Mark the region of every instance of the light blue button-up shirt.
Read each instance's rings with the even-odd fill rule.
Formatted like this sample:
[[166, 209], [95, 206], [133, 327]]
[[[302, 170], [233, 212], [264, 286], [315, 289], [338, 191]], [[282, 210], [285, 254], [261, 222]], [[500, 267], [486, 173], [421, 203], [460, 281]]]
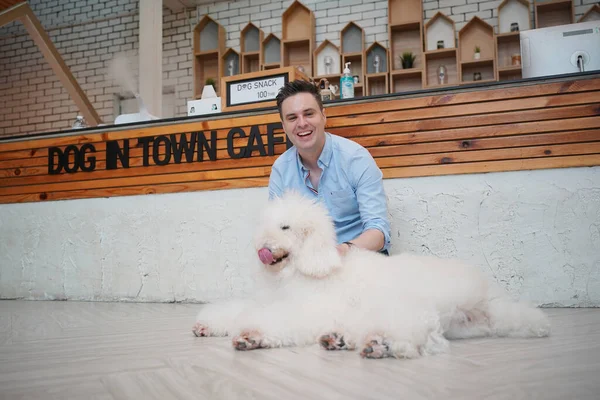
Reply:
[[390, 242], [390, 225], [387, 212], [387, 202], [382, 180], [384, 176], [369, 152], [363, 147], [348, 139], [325, 132], [326, 141], [322, 152], [318, 160], [318, 165], [323, 171], [316, 191], [309, 180], [309, 170], [305, 168], [295, 147], [291, 147], [277, 159], [273, 165], [269, 183], [269, 198], [279, 197], [287, 190], [294, 190], [303, 195], [319, 201], [325, 205], [334, 221], [338, 243], [342, 243], [354, 239], [367, 229], [378, 229], [385, 235], [384, 249], [388, 250]]

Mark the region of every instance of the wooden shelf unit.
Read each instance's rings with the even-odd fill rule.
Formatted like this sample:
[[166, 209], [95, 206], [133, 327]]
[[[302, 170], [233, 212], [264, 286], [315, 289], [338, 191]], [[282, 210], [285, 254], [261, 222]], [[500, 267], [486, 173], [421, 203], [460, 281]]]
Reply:
[[403, 25], [417, 21], [422, 21], [423, 15], [422, 0], [388, 0], [388, 25]]
[[280, 68], [281, 64], [281, 41], [279, 37], [272, 33], [271, 32], [262, 42], [259, 60], [261, 70], [264, 70]]
[[520, 55], [520, 37], [519, 32], [510, 32], [501, 34], [495, 36], [496, 44], [496, 55], [495, 55], [497, 66], [496, 73], [496, 80], [501, 81], [518, 79], [522, 79], [521, 69], [522, 69], [521, 65], [512, 65], [512, 59], [513, 55]]
[[390, 91], [393, 93], [409, 91], [414, 91], [423, 89], [423, 75], [420, 69], [411, 68], [413, 69], [402, 70], [390, 72]]
[[[443, 13], [439, 12], [425, 24], [425, 45], [423, 79], [423, 86], [428, 88], [435, 87], [456, 85], [459, 83], [458, 74], [458, 52], [456, 46], [456, 29], [454, 21]], [[438, 68], [443, 64], [446, 68], [446, 72], [445, 83], [440, 84], [438, 80]], [[436, 44], [440, 40], [444, 40], [444, 48], [438, 49]]]
[[[422, 89], [424, 84], [423, 31], [423, 13], [422, 0], [388, 0], [388, 20], [390, 88], [391, 92], [399, 92], [407, 90], [411, 90]], [[412, 69], [407, 70], [403, 70], [400, 57], [403, 53], [408, 51], [412, 52], [415, 56]]]
[[207, 15], [205, 15], [196, 25], [193, 30], [193, 55], [194, 59], [193, 64], [193, 96], [196, 100], [200, 98], [207, 78], [212, 78], [215, 82], [215, 91], [219, 93], [219, 85], [222, 71], [221, 64], [222, 56], [225, 51], [225, 39], [226, 33], [224, 27]]
[[260, 71], [260, 55], [264, 38], [264, 34], [262, 30], [252, 23], [250, 21], [242, 30], [240, 36], [241, 67], [241, 73], [248, 73]]
[[528, 0], [504, 0], [498, 7], [498, 34], [509, 33], [511, 32], [511, 23], [518, 23], [519, 31], [531, 29], [530, 4]]
[[[365, 82], [365, 95], [369, 96], [385, 94], [389, 93], [389, 81], [388, 64], [389, 53], [387, 48], [375, 41], [365, 52], [366, 67]], [[377, 55], [380, 59], [379, 64], [379, 71], [375, 70], [374, 62]]]
[[[313, 67], [315, 81], [322, 77], [335, 76], [336, 74], [339, 78], [343, 71], [341, 63], [340, 48], [330, 41], [326, 39], [321, 44], [314, 52], [314, 69]], [[326, 57], [331, 57], [331, 65], [328, 72], [325, 62]]]
[[578, 20], [577, 22], [599, 21], [600, 21], [600, 5], [596, 4], [595, 4], [589, 8]]
[[[239, 52], [232, 48], [228, 48], [225, 52], [222, 57], [221, 66], [221, 77], [226, 77], [238, 75], [241, 73], [241, 58]], [[231, 71], [229, 70], [231, 65]]]
[[[482, 81], [496, 80], [496, 51], [494, 30], [492, 26], [475, 16], [459, 31], [458, 36], [459, 51], [458, 76], [461, 84], [474, 82], [474, 72], [480, 72]], [[475, 59], [474, 56], [476, 46], [480, 47], [480, 59]]]
[[366, 85], [365, 80], [366, 66], [365, 68], [366, 63], [364, 55], [365, 49], [365, 34], [363, 29], [354, 22], [349, 22], [340, 32], [340, 37], [342, 62], [341, 66], [342, 72], [347, 62], [351, 63], [349, 67], [353, 76], [358, 76], [359, 83], [354, 86], [355, 90], [354, 97], [363, 97]]
[[443, 13], [442, 12], [438, 12], [426, 23], [424, 28], [425, 34], [425, 51], [427, 52], [435, 50], [438, 50], [437, 45], [438, 41], [443, 40], [444, 44], [444, 49], [451, 49], [456, 48], [456, 30], [454, 21]]
[[[531, 30], [530, 4], [528, 0], [505, 0], [498, 6], [498, 32], [495, 36], [496, 79], [496, 80], [501, 81], [513, 80], [522, 78], [522, 70], [521, 65], [512, 66], [512, 59], [513, 55], [520, 55], [521, 51], [520, 46], [520, 30]], [[518, 30], [511, 32], [512, 23], [518, 23]]]
[[[459, 84], [458, 73], [458, 52], [456, 48], [452, 48], [448, 49], [443, 49], [428, 51], [424, 53], [425, 57], [425, 62], [424, 85], [429, 88], [443, 86], [453, 86]], [[438, 68], [443, 64], [446, 68], [446, 78], [444, 84], [440, 84], [438, 80]]]
[[541, 2], [533, 0], [535, 1], [535, 28], [542, 28], [563, 25], [574, 23], [574, 13], [573, 0], [550, 0]]
[[[401, 25], [391, 25], [388, 27], [389, 31], [390, 71], [392, 85], [392, 92], [397, 92], [396, 88], [403, 87], [398, 85], [397, 79], [395, 83], [394, 78], [395, 75], [402, 76], [407, 72], [411, 75], [420, 74], [422, 80], [422, 73], [424, 66], [422, 32], [422, 26], [421, 22], [413, 22]], [[415, 57], [412, 68], [408, 70], [403, 69], [400, 57], [405, 52], [412, 52]], [[410, 82], [409, 89], [414, 91], [414, 82]], [[423, 85], [421, 82], [421, 89]]]
[[379, 73], [377, 74], [366, 74], [366, 84], [365, 88], [366, 96], [371, 96], [387, 94], [389, 93], [389, 73]]
[[315, 38], [315, 25], [316, 23], [314, 13], [307, 7], [298, 1], [294, 1], [282, 14], [281, 62], [282, 67], [289, 66], [302, 67], [306, 76], [313, 77], [313, 58]]

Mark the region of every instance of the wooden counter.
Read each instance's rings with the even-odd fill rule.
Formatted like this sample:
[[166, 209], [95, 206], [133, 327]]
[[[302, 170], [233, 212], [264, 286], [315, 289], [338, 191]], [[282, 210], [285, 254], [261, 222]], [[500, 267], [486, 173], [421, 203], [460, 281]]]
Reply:
[[[326, 105], [327, 131], [352, 139], [369, 149], [387, 178], [393, 178], [600, 165], [600, 73], [516, 82], [466, 86], [337, 102]], [[249, 113], [232, 113], [206, 118], [182, 118], [139, 124], [113, 126], [0, 140], [0, 203], [28, 202], [266, 186], [272, 163], [287, 147], [277, 110], [272, 108]]]

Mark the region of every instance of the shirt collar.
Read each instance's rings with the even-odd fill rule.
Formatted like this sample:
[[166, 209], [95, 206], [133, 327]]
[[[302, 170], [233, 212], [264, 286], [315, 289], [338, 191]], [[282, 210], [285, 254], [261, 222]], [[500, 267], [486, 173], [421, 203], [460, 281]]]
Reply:
[[[319, 158], [317, 162], [320, 167], [325, 167], [325, 168], [329, 167], [333, 153], [332, 148], [333, 147], [332, 143], [331, 134], [327, 132], [324, 132], [325, 138], [325, 142], [324, 147]], [[306, 169], [303, 164], [299, 153], [296, 151], [296, 157], [298, 163], [302, 169]]]

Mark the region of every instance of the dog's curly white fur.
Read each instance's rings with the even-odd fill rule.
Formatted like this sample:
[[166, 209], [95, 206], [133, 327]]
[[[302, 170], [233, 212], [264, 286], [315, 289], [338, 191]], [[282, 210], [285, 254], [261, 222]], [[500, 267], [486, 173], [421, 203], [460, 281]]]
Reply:
[[391, 357], [412, 358], [448, 351], [448, 339], [493, 336], [541, 337], [549, 335], [550, 326], [547, 316], [538, 308], [513, 301], [503, 292], [489, 283], [478, 268], [455, 261], [408, 254], [389, 256], [354, 248], [342, 259], [336, 248], [336, 236], [332, 220], [321, 205], [294, 193], [287, 193], [282, 197], [269, 202], [257, 231], [256, 249], [262, 261], [267, 285], [252, 298], [205, 305], [199, 313], [193, 331], [196, 336], [232, 336], [233, 345], [238, 350], [319, 344], [327, 350], [359, 350], [362, 357], [375, 358]]

